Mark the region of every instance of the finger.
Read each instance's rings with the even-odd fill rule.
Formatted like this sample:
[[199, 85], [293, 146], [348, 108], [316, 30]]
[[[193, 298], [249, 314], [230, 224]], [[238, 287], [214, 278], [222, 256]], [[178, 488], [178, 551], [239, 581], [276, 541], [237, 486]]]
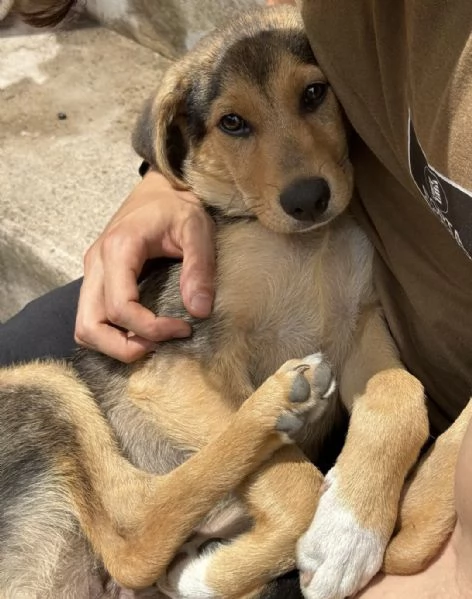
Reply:
[[78, 344], [101, 352], [123, 361], [128, 362], [135, 360], [156, 347], [153, 342], [137, 337], [132, 339], [124, 332], [120, 331], [109, 324], [106, 319], [103, 288], [103, 269], [100, 261], [95, 258], [93, 262], [93, 268], [88, 268], [91, 264], [91, 258], [89, 255], [86, 259], [85, 277], [80, 292], [75, 329], [75, 340]]
[[[126, 332], [120, 331], [108, 323], [105, 308], [103, 285], [103, 270], [101, 261], [96, 258], [92, 260], [92, 255], [86, 260], [85, 277], [81, 289], [75, 329], [75, 339], [78, 344], [104, 353], [125, 362], [130, 362], [136, 360], [155, 348], [155, 343], [139, 336], [131, 336]], [[166, 330], [166, 319], [163, 318], [161, 334], [162, 340], [169, 334]]]
[[[81, 290], [75, 333], [75, 339], [78, 344], [99, 351], [124, 362], [133, 362], [156, 348], [156, 343], [136, 335], [131, 335], [127, 332], [119, 330], [107, 322], [104, 307], [99, 276], [90, 276], [85, 280]], [[158, 318], [160, 329], [159, 340], [165, 340], [173, 337], [172, 328], [172, 319]]]
[[192, 333], [189, 324], [175, 318], [160, 318], [139, 303], [139, 293], [137, 285], [137, 278], [146, 258], [145, 245], [135, 239], [131, 244], [127, 239], [118, 244], [114, 238], [112, 244], [108, 244], [104, 256], [104, 285], [105, 303], [107, 320], [134, 333], [139, 337], [156, 342], [176, 337], [180, 338], [187, 337]]
[[123, 362], [128, 363], [134, 362], [156, 348], [156, 344], [135, 335], [131, 336], [107, 323], [99, 323], [94, 326], [94, 334], [87, 342], [83, 340], [76, 333], [76, 341], [81, 345], [98, 351]]
[[113, 303], [113, 307], [107, 310], [108, 320], [113, 323], [133, 333], [137, 336], [153, 342], [159, 342], [175, 338], [183, 338], [191, 336], [191, 328], [189, 324], [182, 320], [169, 317], [159, 317], [136, 301], [130, 300], [122, 305]]
[[181, 244], [183, 252], [183, 263], [181, 277], [181, 292], [185, 307], [194, 317], [206, 318], [211, 312], [214, 294], [215, 257], [213, 223], [208, 216], [203, 213], [197, 217], [189, 218], [184, 225], [181, 236]]

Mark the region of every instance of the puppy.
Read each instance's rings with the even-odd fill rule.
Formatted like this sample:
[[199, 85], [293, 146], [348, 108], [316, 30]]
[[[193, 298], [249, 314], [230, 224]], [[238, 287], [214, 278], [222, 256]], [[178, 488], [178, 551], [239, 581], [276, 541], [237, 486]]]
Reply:
[[[0, 371], [0, 540], [0, 597], [15, 598], [166, 596], [197, 599], [267, 596], [267, 583], [294, 566], [297, 539], [307, 530], [297, 549], [306, 597], [329, 599], [351, 595], [378, 572], [396, 520], [402, 484], [429, 432], [422, 385], [403, 368], [383, 319], [371, 282], [372, 247], [346, 211], [352, 194], [353, 181], [345, 125], [339, 105], [313, 55], [295, 9], [281, 7], [251, 12], [208, 38], [170, 69], [139, 121], [133, 140], [136, 150], [179, 188], [193, 190], [216, 220], [217, 290], [212, 317], [201, 322], [186, 314], [179, 293], [180, 264], [164, 263], [141, 284], [141, 301], [157, 314], [187, 319], [193, 327], [192, 339], [170, 341], [135, 365], [125, 365], [92, 352], [80, 351], [72, 366], [58, 363], [32, 364]], [[314, 520], [322, 478], [312, 463], [338, 412], [335, 376], [338, 380], [340, 397], [352, 413], [346, 444], [334, 468], [329, 472]], [[218, 537], [230, 542], [207, 542]]]

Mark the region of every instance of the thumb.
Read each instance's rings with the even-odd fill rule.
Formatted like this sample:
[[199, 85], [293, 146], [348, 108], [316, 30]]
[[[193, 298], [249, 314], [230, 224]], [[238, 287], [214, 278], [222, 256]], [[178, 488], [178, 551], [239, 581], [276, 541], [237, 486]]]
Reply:
[[202, 212], [187, 220], [182, 230], [181, 241], [183, 256], [183, 262], [180, 285], [184, 304], [189, 313], [196, 317], [203, 318], [208, 317], [211, 312], [214, 295], [215, 255], [213, 223], [208, 215]]

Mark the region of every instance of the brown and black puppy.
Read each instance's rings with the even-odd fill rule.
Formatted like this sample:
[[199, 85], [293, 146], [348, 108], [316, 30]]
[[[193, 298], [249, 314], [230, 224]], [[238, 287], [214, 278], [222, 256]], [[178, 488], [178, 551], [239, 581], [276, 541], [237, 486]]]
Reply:
[[[243, 19], [205, 41], [167, 74], [156, 97], [148, 106], [135, 135], [135, 148], [179, 187], [192, 189], [217, 214], [218, 292], [212, 321], [219, 324], [210, 337], [220, 340], [236, 359], [247, 358], [240, 372], [248, 373], [250, 384], [259, 384], [282, 360], [315, 348], [324, 351], [339, 378], [342, 400], [349, 409], [355, 407], [345, 449], [331, 473], [315, 519], [299, 544], [298, 563], [303, 572], [304, 594], [311, 599], [330, 599], [353, 594], [379, 570], [394, 525], [403, 481], [428, 434], [423, 388], [402, 366], [371, 287], [371, 247], [344, 211], [352, 194], [352, 176], [344, 124], [339, 106], [307, 43], [296, 10], [278, 9]], [[255, 532], [211, 553], [181, 563], [169, 575], [176, 597], [216, 597], [232, 586], [242, 592], [239, 581], [245, 572], [249, 590], [258, 559], [246, 541], [262, 542]], [[233, 382], [234, 370], [222, 359], [218, 366], [221, 378]], [[288, 510], [296, 491], [292, 488], [284, 506]], [[248, 383], [244, 379], [236, 383], [239, 389]], [[310, 442], [299, 444], [308, 452]], [[269, 549], [258, 554], [266, 559]], [[219, 345], [212, 350], [219, 357]]]
[[[149, 358], [129, 367], [90, 352], [80, 352], [73, 368], [60, 364], [31, 365], [0, 371], [0, 598], [129, 597], [117, 584], [136, 589], [158, 584], [134, 595], [200, 599], [260, 596], [267, 582], [294, 566], [297, 539], [309, 528], [317, 503], [322, 477], [305, 456], [314, 457], [337, 412], [335, 374], [343, 402], [353, 411], [346, 445], [329, 478], [314, 520], [299, 546], [298, 559], [307, 598], [332, 599], [352, 594], [378, 570], [395, 523], [402, 484], [428, 433], [422, 386], [404, 370], [382, 318], [371, 283], [372, 249], [345, 209], [351, 197], [353, 181], [343, 118], [338, 104], [311, 51], [296, 9], [280, 8], [251, 12], [205, 40], [168, 72], [140, 120], [134, 139], [137, 151], [179, 187], [193, 189], [216, 218], [217, 290], [212, 317], [199, 322], [185, 314], [179, 292], [179, 264], [165, 264], [142, 284], [142, 302], [157, 313], [189, 319], [193, 326], [193, 338], [164, 344]], [[231, 543], [204, 543], [214, 537], [230, 539]], [[183, 556], [173, 559], [187, 540]], [[297, 442], [276, 452], [285, 442]]]
[[[256, 595], [269, 580], [294, 566], [296, 541], [308, 525], [315, 508], [322, 477], [295, 446], [281, 452], [253, 478], [241, 483], [281, 446], [298, 438], [312, 456], [334, 420], [337, 406], [332, 370], [319, 353], [304, 358], [300, 351], [306, 347], [309, 355], [320, 347], [318, 317], [307, 327], [311, 299], [306, 293], [305, 261], [313, 252], [309, 246], [262, 224], [256, 206], [233, 212], [239, 193], [236, 178], [225, 172], [226, 201], [219, 188], [204, 198], [217, 212], [219, 247], [219, 290], [212, 319], [193, 323], [194, 335], [189, 341], [168, 343], [155, 356], [129, 367], [90, 352], [80, 352], [73, 367], [58, 363], [32, 364], [0, 371], [0, 596], [4, 599], [110, 597], [130, 595], [119, 586], [141, 589], [159, 580], [170, 594], [194, 595], [194, 591], [175, 589], [182, 562], [176, 562], [165, 577], [167, 567], [194, 530], [206, 538], [239, 535], [235, 543], [215, 551], [222, 563], [214, 568], [218, 596]], [[204, 123], [203, 111], [191, 119], [184, 111], [198, 109], [197, 88], [178, 94], [176, 72], [188, 73], [185, 60], [167, 75], [157, 113], [163, 125], [155, 125], [149, 111], [137, 135], [146, 143], [151, 161], [160, 151], [159, 166], [171, 176], [181, 176], [191, 161], [190, 147]], [[293, 70], [314, 68], [313, 58], [294, 12], [277, 11], [250, 15], [240, 23], [251, 28], [256, 38], [240, 44], [261, 51], [258, 34], [269, 41], [263, 45], [267, 69], [276, 74], [281, 59]], [[142, 301], [158, 312], [185, 316], [179, 293], [179, 266], [165, 265], [142, 285]], [[313, 81], [308, 70], [292, 97], [307, 114], [313, 112], [328, 90], [324, 81]], [[192, 70], [203, 86], [210, 81], [211, 65], [207, 51], [214, 51], [214, 64], [226, 45], [219, 35], [195, 50]], [[348, 162], [336, 167], [343, 192], [338, 196], [344, 206], [349, 201], [351, 178]], [[294, 232], [314, 228], [311, 213], [298, 220], [281, 210], [279, 215]], [[341, 119], [334, 127], [332, 137], [343, 161], [347, 152]], [[327, 131], [340, 114], [333, 97], [328, 100]], [[279, 294], [280, 281], [296, 267], [297, 271], [285, 294]], [[323, 156], [324, 135], [317, 142], [305, 133], [305, 142]], [[324, 211], [329, 185], [318, 177], [321, 192], [319, 213]], [[206, 186], [211, 190], [222, 175], [216, 166]], [[137, 596], [161, 596], [157, 587], [135, 592]], [[265, 186], [254, 170], [253, 195]], [[306, 161], [307, 188], [315, 171]], [[285, 269], [272, 278], [280, 255]], [[308, 234], [307, 241], [321, 243], [324, 236]], [[183, 100], [184, 114], [172, 116]], [[267, 185], [289, 186], [273, 178]], [[255, 81], [255, 90], [271, 82]], [[292, 492], [297, 496], [297, 509], [293, 509]], [[247, 72], [258, 68], [254, 59]], [[226, 146], [228, 163], [233, 148]], [[288, 207], [294, 194], [287, 190]], [[267, 165], [273, 162], [267, 146]], [[281, 78], [278, 93], [286, 87]], [[209, 154], [213, 142], [207, 137]], [[196, 161], [193, 175], [200, 173]], [[273, 164], [274, 175], [281, 169]]]

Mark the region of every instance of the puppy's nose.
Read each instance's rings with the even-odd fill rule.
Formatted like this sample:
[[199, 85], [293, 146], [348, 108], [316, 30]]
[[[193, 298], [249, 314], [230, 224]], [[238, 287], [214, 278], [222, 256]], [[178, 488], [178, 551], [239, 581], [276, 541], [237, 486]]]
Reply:
[[330, 189], [328, 184], [325, 179], [312, 177], [295, 180], [284, 189], [280, 196], [280, 203], [284, 211], [292, 217], [298, 220], [315, 222], [327, 209], [330, 197]]

